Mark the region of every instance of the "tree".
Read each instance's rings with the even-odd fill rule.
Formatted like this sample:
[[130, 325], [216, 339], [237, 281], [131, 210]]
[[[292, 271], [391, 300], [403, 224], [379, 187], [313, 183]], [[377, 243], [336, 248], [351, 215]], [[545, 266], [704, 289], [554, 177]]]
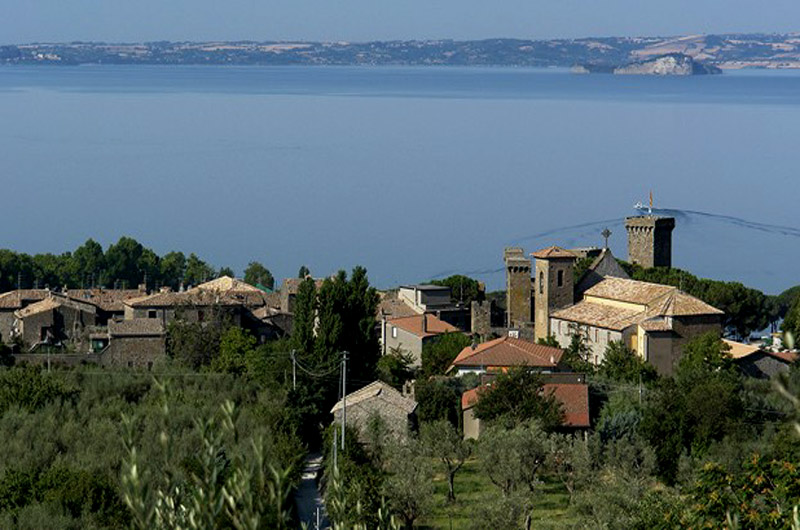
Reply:
[[298, 278], [303, 279], [304, 279], [309, 276], [310, 276], [310, 270], [304, 265], [302, 265], [299, 269], [298, 274]]
[[245, 330], [237, 326], [232, 326], [220, 336], [220, 346], [219, 353], [212, 361], [210, 366], [213, 371], [231, 373], [239, 375], [243, 374], [247, 369], [247, 363], [248, 357], [252, 355], [257, 343], [256, 339]]
[[143, 272], [139, 269], [140, 264], [139, 261], [145, 248], [139, 242], [132, 238], [128, 237], [121, 237], [117, 243], [110, 246], [106, 252], [105, 257], [106, 269], [105, 274], [106, 282], [112, 286], [134, 288], [140, 283], [143, 277]]
[[782, 325], [782, 329], [785, 333], [787, 346], [791, 348], [796, 344], [800, 343], [800, 296], [797, 296], [787, 312], [785, 319]]
[[453, 275], [441, 280], [431, 280], [429, 284], [449, 287], [451, 291], [451, 300], [455, 303], [463, 303], [468, 308], [472, 301], [482, 301], [484, 297], [484, 292], [479, 281], [462, 275]]
[[199, 258], [193, 253], [191, 253], [187, 261], [183, 280], [185, 284], [195, 286], [205, 282], [216, 276], [213, 268]]
[[566, 434], [552, 433], [549, 437], [550, 446], [547, 458], [547, 470], [555, 476], [563, 484], [569, 495], [570, 503], [571, 503], [577, 487], [591, 475], [591, 460], [586, 443], [578, 437]]
[[271, 290], [274, 289], [275, 280], [272, 274], [265, 266], [258, 262], [254, 261], [249, 263], [244, 272], [244, 281], [254, 286], [261, 285]]
[[217, 273], [217, 277], [226, 277], [235, 278], [235, 273], [232, 268], [226, 266], [222, 266]]
[[717, 333], [709, 332], [693, 339], [686, 345], [678, 364], [676, 376], [690, 378], [700, 374], [722, 370], [727, 370], [733, 367], [733, 361], [729, 354], [730, 347], [722, 341]]
[[398, 347], [390, 349], [389, 353], [381, 357], [377, 364], [376, 370], [378, 378], [395, 388], [400, 389], [409, 380], [413, 378], [414, 371], [410, 368], [413, 363], [413, 358], [409, 353], [398, 346]]
[[590, 373], [594, 371], [594, 367], [591, 362], [591, 350], [588, 339], [588, 329], [578, 324], [569, 324], [570, 344], [565, 350], [562, 362], [576, 372]]
[[432, 378], [430, 379], [417, 379], [415, 386], [415, 397], [418, 402], [417, 414], [420, 422], [431, 422], [439, 420], [446, 420], [456, 426], [460, 424], [461, 409], [460, 402], [462, 391], [461, 382], [453, 378]]
[[316, 286], [313, 279], [307, 278], [300, 283], [297, 291], [294, 304], [294, 316], [292, 338], [294, 347], [298, 353], [304, 356], [312, 356], [314, 349], [315, 336], [314, 333], [315, 321], [317, 313], [317, 299]]
[[411, 438], [403, 442], [399, 442], [389, 448], [386, 464], [387, 475], [384, 484], [384, 492], [392, 508], [402, 519], [407, 530], [411, 530], [416, 520], [428, 510], [433, 494], [433, 477], [430, 463], [419, 441]]
[[177, 290], [183, 281], [186, 273], [186, 256], [181, 252], [169, 252], [161, 259], [159, 264], [160, 276], [160, 284], [170, 287]]
[[448, 332], [440, 335], [433, 340], [424, 343], [422, 348], [421, 359], [421, 368], [423, 376], [444, 375], [446, 371], [461, 351], [472, 343], [472, 339], [468, 336], [462, 333], [450, 333]]
[[100, 280], [100, 271], [105, 268], [105, 260], [102, 246], [97, 242], [90, 238], [81, 246], [76, 249], [71, 255], [68, 267], [71, 285], [85, 287], [94, 287]]
[[539, 375], [526, 368], [516, 368], [497, 376], [490, 386], [482, 387], [479, 391], [479, 399], [474, 409], [476, 418], [486, 421], [500, 420], [512, 425], [519, 425], [533, 419], [538, 420], [544, 429], [550, 431], [562, 425], [564, 416], [560, 404], [552, 394], [545, 393], [541, 379]]
[[440, 461], [444, 468], [448, 481], [448, 500], [452, 502], [456, 501], [454, 485], [455, 476], [472, 453], [472, 447], [453, 426], [449, 421], [440, 420], [435, 422], [421, 424], [420, 439], [423, 446], [428, 455]]
[[631, 350], [621, 341], [612, 341], [607, 347], [600, 368], [600, 373], [616, 381], [627, 382], [635, 382], [639, 381], [648, 382], [657, 378], [657, 373], [654, 367], [648, 364]]
[[560, 344], [554, 335], [547, 335], [547, 338], [540, 338], [537, 342], [537, 344], [551, 347], [560, 348]]

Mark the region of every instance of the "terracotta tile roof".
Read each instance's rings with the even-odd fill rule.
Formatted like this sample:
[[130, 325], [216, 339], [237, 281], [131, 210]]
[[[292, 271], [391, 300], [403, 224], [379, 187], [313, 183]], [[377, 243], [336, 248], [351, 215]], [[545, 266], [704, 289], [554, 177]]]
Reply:
[[564, 413], [564, 426], [588, 428], [590, 425], [588, 384], [544, 384], [543, 391], [550, 394], [562, 404], [562, 409]]
[[676, 289], [675, 287], [640, 281], [613, 277], [607, 277], [602, 281], [589, 289], [585, 292], [585, 296], [591, 296], [613, 300], [643, 305], [647, 305], [657, 299], [668, 294]]
[[262, 290], [247, 283], [241, 280], [226, 276], [221, 276], [221, 277], [199, 285], [195, 287], [195, 289], [215, 291], [226, 292], [232, 291], [237, 292], [263, 292]]
[[376, 312], [376, 317], [379, 321], [384, 315], [388, 318], [393, 318], [414, 316], [419, 314], [409, 305], [398, 298], [397, 292], [389, 292], [387, 293], [382, 293]]
[[96, 306], [83, 302], [77, 301], [56, 293], [52, 293], [49, 297], [39, 302], [34, 303], [22, 309], [18, 310], [13, 314], [19, 318], [25, 318], [37, 314], [55, 309], [64, 306], [70, 307], [74, 309], [92, 314], [96, 313]]
[[[441, 334], [449, 332], [459, 332], [460, 330], [454, 326], [441, 320], [434, 315], [430, 314], [418, 315], [388, 319], [387, 322], [395, 326], [419, 337], [427, 337]], [[423, 333], [423, 318], [426, 318], [427, 331]]]
[[649, 313], [666, 316], [685, 316], [708, 315], [715, 314], [722, 315], [722, 311], [698, 299], [679, 290], [675, 289], [662, 298], [649, 304]]
[[237, 306], [242, 305], [250, 307], [259, 307], [265, 305], [267, 300], [274, 300], [265, 293], [257, 289], [253, 291], [233, 291], [223, 292], [198, 288], [194, 288], [184, 292], [174, 292], [158, 293], [138, 298], [126, 300], [125, 304], [131, 307], [168, 307], [191, 306], [211, 306], [215, 305], [230, 306]]
[[15, 312], [15, 316], [19, 318], [25, 318], [61, 307], [61, 301], [53, 298], [47, 298], [43, 300], [32, 304]]
[[89, 303], [106, 312], [120, 312], [124, 310], [124, 301], [141, 297], [146, 294], [137, 289], [122, 290], [120, 289], [106, 289], [96, 288], [94, 289], [75, 289], [67, 290], [66, 295], [70, 298], [85, 303]]
[[551, 318], [617, 331], [621, 331], [635, 323], [639, 317], [643, 315], [643, 311], [621, 308], [604, 304], [585, 301], [582, 301], [576, 304], [552, 313]]
[[[542, 385], [543, 392], [551, 395], [561, 403], [564, 414], [564, 426], [588, 428], [590, 425], [588, 385], [583, 383], [551, 383]], [[484, 385], [467, 391], [462, 394], [461, 405], [463, 411], [471, 408], [479, 401], [482, 390], [489, 389], [491, 385]]]
[[568, 258], [575, 259], [578, 257], [571, 252], [567, 250], [557, 246], [552, 246], [540, 250], [531, 254], [534, 258], [541, 259], [549, 259]]
[[141, 318], [139, 319], [134, 319], [118, 321], [110, 321], [108, 325], [109, 333], [110, 337], [139, 336], [165, 336], [166, 330], [160, 319], [149, 319]]
[[461, 351], [453, 362], [450, 368], [462, 366], [510, 367], [515, 366], [525, 366], [541, 368], [552, 368], [559, 363], [564, 353], [562, 349], [537, 344], [519, 339], [508, 337], [503, 337], [477, 345], [474, 349], [469, 345]]
[[19, 309], [28, 303], [40, 301], [46, 298], [50, 295], [50, 291], [43, 289], [24, 289], [22, 290], [15, 290], [0, 294], [0, 309]]
[[[414, 412], [417, 406], [417, 402], [410, 398], [404, 396], [398, 391], [389, 385], [381, 381], [376, 381], [358, 390], [347, 395], [346, 400], [347, 407], [356, 406], [365, 401], [373, 399], [378, 399], [391, 404], [410, 414]], [[339, 400], [331, 410], [331, 414], [343, 409], [343, 401]]]
[[756, 353], [761, 353], [772, 357], [787, 363], [794, 363], [798, 358], [798, 354], [791, 352], [774, 352], [770, 350], [761, 348], [760, 346], [745, 344], [739, 342], [723, 339], [723, 342], [731, 348], [728, 353], [730, 357], [736, 360], [744, 359]]

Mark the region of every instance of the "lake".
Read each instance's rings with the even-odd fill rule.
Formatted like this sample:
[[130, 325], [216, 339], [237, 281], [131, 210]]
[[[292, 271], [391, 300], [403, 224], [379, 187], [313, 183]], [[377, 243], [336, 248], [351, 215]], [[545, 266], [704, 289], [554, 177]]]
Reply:
[[774, 294], [800, 282], [800, 211], [798, 205], [800, 154], [800, 72], [748, 71], [684, 78], [573, 75], [565, 70], [421, 67], [9, 66], [0, 68], [0, 192], [2, 196], [0, 246], [31, 253], [70, 251], [91, 236], [106, 245], [128, 234], [160, 253], [174, 250], [193, 251], [216, 266], [232, 266], [240, 275], [249, 260], [262, 261], [277, 277], [294, 276], [303, 263], [318, 277], [362, 263], [380, 288], [467, 272], [496, 289], [503, 288], [502, 247], [521, 244], [528, 252], [554, 243], [563, 246], [602, 245], [601, 229], [608, 226], [613, 232], [609, 245], [618, 257], [627, 258], [623, 219], [652, 189], [657, 207], [676, 211], [673, 264], [702, 276], [742, 282]]

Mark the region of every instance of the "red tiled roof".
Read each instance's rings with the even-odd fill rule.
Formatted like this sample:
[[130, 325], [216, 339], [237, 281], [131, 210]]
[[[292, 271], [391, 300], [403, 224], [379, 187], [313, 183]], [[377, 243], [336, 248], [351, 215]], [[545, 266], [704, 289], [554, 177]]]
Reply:
[[[587, 428], [590, 426], [588, 385], [581, 383], [552, 383], [542, 385], [543, 392], [551, 395], [560, 402], [564, 416], [564, 426], [571, 427], [583, 427]], [[473, 407], [479, 401], [481, 390], [490, 388], [490, 385], [485, 385], [463, 392], [461, 401], [462, 411]]]
[[575, 254], [567, 250], [557, 246], [552, 246], [540, 250], [531, 254], [534, 258], [541, 259], [550, 259], [567, 258], [576, 259], [577, 257]]
[[[420, 337], [427, 337], [441, 334], [449, 332], [459, 332], [460, 330], [454, 326], [441, 320], [434, 315], [429, 314], [417, 315], [389, 319], [386, 321], [397, 327]], [[427, 331], [423, 332], [422, 328], [423, 318], [426, 318]]]
[[556, 366], [560, 361], [564, 353], [562, 349], [548, 346], [541, 345], [526, 341], [509, 337], [503, 337], [478, 345], [474, 349], [469, 345], [461, 351], [451, 365], [451, 367], [464, 366], [506, 367], [519, 366], [542, 367], [550, 368]]

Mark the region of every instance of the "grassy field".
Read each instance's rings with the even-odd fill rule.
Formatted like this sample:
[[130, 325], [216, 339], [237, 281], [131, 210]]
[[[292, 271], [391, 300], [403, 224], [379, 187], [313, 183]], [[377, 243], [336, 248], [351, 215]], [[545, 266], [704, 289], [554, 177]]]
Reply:
[[[479, 462], [474, 458], [466, 463], [456, 476], [455, 483], [456, 502], [451, 504], [447, 503], [447, 483], [445, 475], [437, 475], [435, 479], [435, 504], [431, 514], [418, 522], [418, 528], [429, 529], [461, 530], [470, 528], [479, 514], [478, 506], [499, 495], [499, 490], [481, 471]], [[569, 498], [566, 489], [559, 483], [546, 478], [536, 494], [533, 528], [544, 529], [573, 527], [578, 521], [569, 510]]]

